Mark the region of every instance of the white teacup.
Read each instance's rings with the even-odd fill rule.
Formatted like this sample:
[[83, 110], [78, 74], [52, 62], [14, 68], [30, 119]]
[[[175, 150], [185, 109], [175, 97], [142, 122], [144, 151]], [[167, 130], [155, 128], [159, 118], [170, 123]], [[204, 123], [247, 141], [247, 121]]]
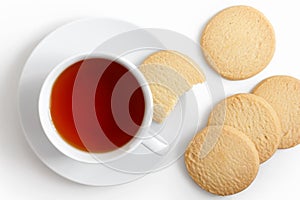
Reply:
[[[141, 72], [134, 65], [123, 58], [116, 57], [111, 55], [101, 54], [96, 54], [83, 54], [72, 57], [65, 60], [56, 66], [49, 74], [45, 80], [40, 92], [39, 101], [39, 115], [42, 127], [46, 135], [52, 144], [62, 153], [71, 158], [82, 162], [91, 163], [100, 163], [109, 162], [119, 158], [129, 153], [142, 144], [155, 153], [161, 155], [168, 151], [168, 143], [158, 136], [153, 136], [149, 134], [149, 129], [152, 121], [153, 109], [152, 95], [149, 86]], [[52, 88], [56, 80], [63, 71], [73, 64], [79, 61], [93, 58], [102, 58], [116, 62], [128, 69], [130, 73], [134, 76], [141, 87], [143, 93], [145, 105], [145, 111], [142, 123], [134, 137], [125, 145], [109, 152], [99, 153], [91, 153], [80, 150], [67, 143], [60, 135], [54, 125], [52, 119], [50, 108]]]

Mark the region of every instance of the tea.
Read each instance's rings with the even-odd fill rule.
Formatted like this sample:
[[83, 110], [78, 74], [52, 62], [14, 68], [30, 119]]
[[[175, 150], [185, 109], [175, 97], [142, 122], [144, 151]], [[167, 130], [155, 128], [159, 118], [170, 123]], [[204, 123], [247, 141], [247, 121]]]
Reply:
[[[71, 65], [60, 74], [56, 80], [52, 88], [50, 104], [50, 112], [53, 123], [57, 131], [64, 140], [71, 145], [76, 148], [83, 151], [96, 153], [112, 151], [125, 145], [136, 135], [143, 121], [145, 109], [145, 101], [143, 93], [139, 83], [133, 75], [122, 65], [117, 62], [102, 58], [92, 58], [90, 59], [82, 60]], [[113, 99], [114, 91], [123, 91], [118, 93], [117, 98]], [[130, 88], [138, 88], [131, 92]], [[125, 115], [127, 110], [129, 116]], [[126, 79], [121, 78], [126, 75]], [[122, 80], [122, 84], [117, 83]], [[130, 95], [128, 100], [128, 94]]]

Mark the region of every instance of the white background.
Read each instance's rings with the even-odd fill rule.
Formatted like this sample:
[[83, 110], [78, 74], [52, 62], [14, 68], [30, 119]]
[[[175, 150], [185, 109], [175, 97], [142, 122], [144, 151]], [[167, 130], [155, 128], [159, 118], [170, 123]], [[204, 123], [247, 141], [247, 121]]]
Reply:
[[[110, 17], [131, 22], [141, 27], [170, 29], [186, 35], [195, 41], [199, 40], [201, 30], [209, 18], [218, 11], [228, 6], [242, 4], [251, 5], [260, 10], [266, 15], [274, 26], [277, 39], [277, 47], [275, 55], [269, 67], [258, 75], [245, 81], [234, 82], [230, 81], [224, 81], [225, 88], [227, 95], [242, 92], [247, 92], [259, 81], [273, 74], [290, 74], [300, 79], [300, 62], [299, 58], [300, 34], [299, 22], [300, 16], [298, 1], [292, 0], [277, 1], [261, 0], [257, 1], [211, 0], [179, 1], [180, 3], [170, 0], [133, 1], [127, 0], [120, 1], [110, 0], [104, 1], [52, 0], [45, 1], [31, 0], [21, 1], [11, 0], [5, 2], [1, 0], [0, 9], [0, 136], [0, 199], [28, 199], [32, 200], [39, 199], [47, 200], [68, 199], [103, 199], [107, 200], [116, 199], [152, 199], [183, 199], [192, 200], [223, 198], [208, 194], [201, 189], [187, 176], [182, 158], [170, 167], [154, 174], [150, 174], [134, 182], [114, 187], [90, 187], [77, 184], [61, 178], [41, 163], [30, 148], [23, 135], [18, 116], [17, 107], [17, 95], [18, 81], [23, 65], [33, 49], [43, 37], [54, 29], [73, 20], [89, 17]], [[223, 199], [265, 199], [299, 199], [300, 173], [300, 146], [292, 149], [279, 151], [268, 161], [262, 165], [257, 178], [249, 188], [241, 193]]]

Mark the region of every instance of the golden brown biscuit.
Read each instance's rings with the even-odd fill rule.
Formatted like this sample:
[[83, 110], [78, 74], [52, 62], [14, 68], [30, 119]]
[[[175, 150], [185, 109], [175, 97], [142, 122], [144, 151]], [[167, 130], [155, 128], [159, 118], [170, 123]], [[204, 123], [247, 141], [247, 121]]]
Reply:
[[249, 78], [259, 73], [268, 65], [272, 58], [275, 50], [275, 34], [272, 26], [268, 20], [260, 11], [248, 6], [233, 6], [221, 11], [210, 20], [203, 31], [201, 39], [201, 46], [207, 60], [211, 67], [217, 71], [222, 77], [232, 80], [240, 80]]
[[275, 152], [277, 150], [282, 136], [279, 118], [273, 108], [262, 98], [258, 96], [251, 94], [238, 94], [227, 98], [215, 106], [213, 110], [210, 115], [208, 123], [210, 125], [228, 125], [233, 127], [239, 130], [248, 136], [253, 142], [258, 150], [260, 161], [262, 163], [270, 158]]
[[253, 91], [254, 94], [260, 96], [266, 100], [274, 109], [277, 113], [280, 119], [281, 123], [282, 132], [283, 136], [280, 143], [279, 148], [289, 148], [294, 146], [300, 143], [300, 80], [289, 76], [273, 76], [262, 81]]
[[190, 89], [195, 84], [204, 82], [205, 78], [197, 65], [189, 58], [187, 56], [175, 51], [167, 50], [162, 50], [164, 51], [159, 51], [151, 55], [145, 59], [139, 68], [149, 83], [152, 94], [153, 95], [154, 109], [153, 119], [157, 122], [161, 123], [169, 114], [173, 109], [177, 103], [178, 99], [182, 94]]
[[219, 195], [231, 195], [239, 192], [247, 188], [253, 181], [258, 173], [259, 165], [259, 158], [258, 153], [252, 141], [244, 134], [239, 132], [238, 130], [228, 126], [212, 126], [206, 128], [198, 133], [190, 143], [185, 153], [185, 162], [188, 173], [197, 184], [205, 190], [211, 193]]

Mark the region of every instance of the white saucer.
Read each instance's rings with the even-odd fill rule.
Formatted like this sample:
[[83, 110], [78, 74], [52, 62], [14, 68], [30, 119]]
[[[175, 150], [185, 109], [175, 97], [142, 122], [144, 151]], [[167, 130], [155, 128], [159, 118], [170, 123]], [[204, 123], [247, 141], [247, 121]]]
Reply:
[[[43, 163], [58, 174], [68, 179], [82, 184], [100, 186], [116, 185], [132, 181], [150, 172], [161, 169], [171, 164], [179, 158], [183, 153], [186, 146], [197, 130], [205, 125], [207, 114], [210, 110], [213, 104], [208, 87], [212, 85], [208, 82], [204, 84], [196, 86], [182, 97], [174, 110], [165, 122], [161, 125], [152, 122], [151, 130], [159, 135], [169, 142], [170, 150], [166, 155], [160, 156], [151, 152], [141, 145], [131, 153], [115, 161], [105, 164], [90, 164], [77, 161], [65, 156], [54, 147], [47, 138], [42, 129], [38, 114], [38, 98], [41, 87], [48, 73], [59, 63], [65, 59], [76, 54], [97, 51], [117, 54], [125, 57], [137, 65], [150, 53], [158, 49], [171, 49], [180, 51], [188, 55], [202, 66], [205, 60], [197, 54], [189, 55], [198, 47], [194, 44], [189, 47], [185, 45], [174, 46], [170, 40], [173, 37], [166, 37], [165, 32], [161, 32], [157, 29], [142, 30], [135, 26], [129, 23], [121, 21], [109, 19], [89, 19], [74, 22], [66, 25], [56, 30], [50, 34], [43, 40], [39, 44], [32, 53], [25, 66], [20, 80], [19, 93], [19, 104], [20, 116], [26, 138], [34, 151]], [[207, 78], [212, 71], [204, 66], [203, 70]], [[139, 50], [139, 47], [146, 47]], [[124, 44], [123, 40], [129, 44]]]

